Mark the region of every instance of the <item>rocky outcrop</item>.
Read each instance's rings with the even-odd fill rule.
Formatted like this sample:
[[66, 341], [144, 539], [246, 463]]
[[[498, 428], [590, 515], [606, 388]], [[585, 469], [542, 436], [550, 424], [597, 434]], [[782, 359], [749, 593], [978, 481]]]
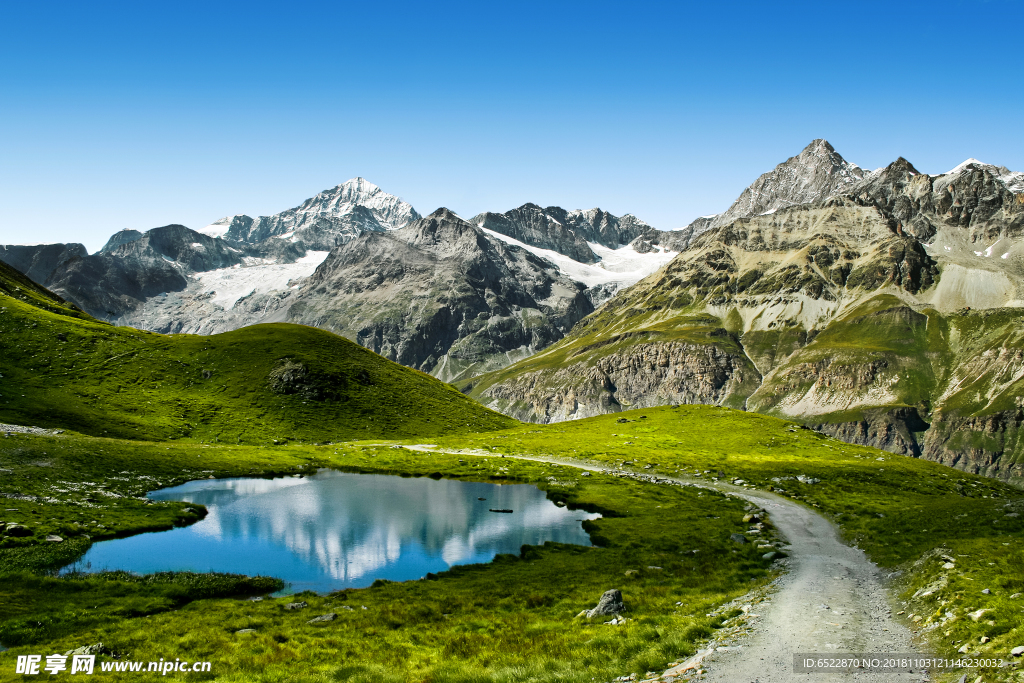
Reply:
[[616, 589], [612, 589], [605, 592], [599, 600], [597, 605], [592, 609], [585, 611], [585, 616], [588, 618], [616, 615], [625, 611], [625, 607], [623, 601], [623, 597], [620, 590]]

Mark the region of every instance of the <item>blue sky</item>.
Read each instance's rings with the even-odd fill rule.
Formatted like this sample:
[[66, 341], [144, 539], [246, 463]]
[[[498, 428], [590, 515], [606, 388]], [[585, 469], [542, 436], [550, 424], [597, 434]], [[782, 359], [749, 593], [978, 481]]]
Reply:
[[506, 210], [526, 202], [633, 213], [661, 229], [679, 228], [696, 216], [722, 211], [754, 178], [822, 136], [849, 160], [871, 169], [903, 155], [924, 172], [944, 172], [969, 156], [1024, 171], [1024, 91], [1020, 88], [1023, 3], [1017, 0], [925, 2], [741, 2], [285, 3], [0, 2], [0, 243], [81, 241], [94, 250], [119, 228], [147, 229], [176, 221], [197, 229], [226, 214], [274, 214], [353, 176], [363, 176], [427, 213], [443, 205], [467, 217], [483, 210]]

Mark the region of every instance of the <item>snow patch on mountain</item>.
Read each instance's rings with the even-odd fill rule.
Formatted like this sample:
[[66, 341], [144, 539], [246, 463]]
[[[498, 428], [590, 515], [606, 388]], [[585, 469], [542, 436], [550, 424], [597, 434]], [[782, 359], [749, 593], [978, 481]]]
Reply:
[[965, 170], [982, 169], [987, 170], [1003, 183], [1008, 190], [1014, 193], [1024, 193], [1024, 173], [1011, 171], [1006, 167], [986, 163], [974, 158], [969, 158], [952, 169], [940, 175], [939, 177], [958, 175]]
[[286, 264], [264, 263], [247, 266], [239, 266], [198, 273], [193, 277], [202, 284], [202, 290], [213, 294], [211, 301], [227, 310], [232, 309], [239, 299], [253, 293], [262, 294], [284, 290], [295, 286], [292, 281], [310, 276], [328, 255], [329, 251], [307, 251], [306, 255], [293, 263]]
[[655, 250], [647, 253], [639, 253], [631, 245], [613, 249], [593, 242], [587, 243], [593, 251], [601, 260], [596, 264], [584, 264], [556, 251], [532, 246], [505, 235], [486, 228], [479, 228], [487, 235], [502, 242], [522, 248], [551, 263], [566, 276], [589, 287], [612, 284], [620, 288], [628, 287], [661, 268], [675, 257], [678, 252], [655, 248]]
[[208, 236], [215, 238], [222, 238], [228, 231], [235, 216], [231, 216], [227, 217], [224, 217], [197, 231]]

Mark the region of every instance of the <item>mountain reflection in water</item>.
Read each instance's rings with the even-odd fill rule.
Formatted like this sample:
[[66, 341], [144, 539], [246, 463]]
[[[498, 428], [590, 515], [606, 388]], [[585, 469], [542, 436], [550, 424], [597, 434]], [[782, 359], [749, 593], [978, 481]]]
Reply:
[[[305, 478], [200, 480], [149, 494], [150, 499], [192, 502], [208, 506], [208, 517], [192, 526], [96, 543], [79, 561], [64, 570], [122, 569], [140, 573], [159, 571], [212, 571], [277, 576], [288, 582], [287, 593], [310, 589], [320, 592], [368, 585], [376, 579], [411, 580], [455, 565], [490, 561], [497, 553], [517, 553], [523, 544], [537, 545], [547, 541], [591, 545], [580, 521], [601, 515], [556, 507], [537, 487], [347, 473], [325, 470]], [[487, 509], [514, 509], [513, 514], [494, 514]]]

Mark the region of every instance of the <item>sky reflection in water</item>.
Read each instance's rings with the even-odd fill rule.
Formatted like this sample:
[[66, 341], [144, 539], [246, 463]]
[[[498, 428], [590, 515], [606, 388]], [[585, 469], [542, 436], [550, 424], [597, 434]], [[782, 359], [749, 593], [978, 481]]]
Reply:
[[[287, 581], [286, 593], [307, 590], [323, 592], [349, 587], [365, 587], [378, 578], [398, 581], [415, 579], [456, 565], [490, 561], [497, 553], [518, 553], [521, 546], [549, 541], [591, 545], [580, 521], [601, 515], [556, 507], [537, 487], [349, 473], [325, 470], [306, 478], [200, 480], [148, 494], [151, 499], [193, 502], [208, 506], [209, 516], [192, 526], [96, 543], [79, 561], [65, 569], [89, 571], [122, 569], [138, 573], [161, 571], [210, 571], [277, 576]], [[488, 512], [489, 508], [515, 510], [510, 514]]]

